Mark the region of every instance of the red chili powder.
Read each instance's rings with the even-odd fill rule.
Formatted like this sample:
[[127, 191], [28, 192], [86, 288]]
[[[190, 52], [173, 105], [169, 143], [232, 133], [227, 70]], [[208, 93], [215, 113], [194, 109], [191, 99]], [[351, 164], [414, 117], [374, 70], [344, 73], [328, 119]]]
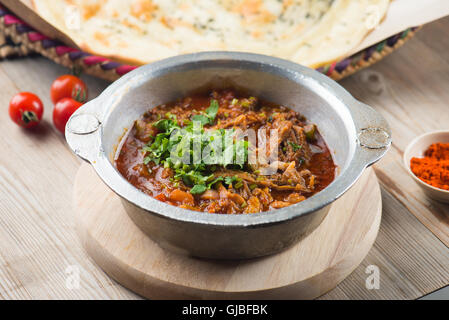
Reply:
[[449, 191], [449, 143], [434, 143], [424, 152], [424, 158], [412, 158], [410, 164], [412, 172], [420, 179], [431, 186]]

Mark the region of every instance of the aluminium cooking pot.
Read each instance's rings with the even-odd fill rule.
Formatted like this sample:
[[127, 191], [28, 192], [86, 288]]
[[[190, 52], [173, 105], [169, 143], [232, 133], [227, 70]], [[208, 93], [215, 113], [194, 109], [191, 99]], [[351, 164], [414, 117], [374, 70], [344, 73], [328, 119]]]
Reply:
[[[316, 71], [285, 60], [261, 55], [232, 52], [205, 52], [174, 57], [141, 67], [129, 73], [109, 86], [99, 97], [85, 104], [72, 115], [66, 127], [66, 140], [75, 154], [91, 163], [100, 178], [120, 197], [128, 215], [138, 227], [161, 246], [176, 252], [205, 258], [228, 259], [252, 258], [276, 253], [295, 243], [312, 232], [325, 218], [332, 203], [345, 193], [357, 180], [366, 168], [380, 159], [387, 151], [391, 143], [391, 134], [389, 126], [382, 116], [370, 107], [354, 99], [347, 91], [334, 81]], [[161, 202], [142, 192], [129, 183], [114, 167], [114, 156], [123, 133], [133, 125], [134, 121], [151, 108], [183, 97], [201, 88], [219, 89], [234, 86], [263, 100], [287, 106], [303, 115], [317, 126], [332, 153], [339, 171], [335, 179], [327, 188], [304, 201], [288, 207], [261, 213], [242, 215], [233, 214], [227, 215], [191, 211]]]

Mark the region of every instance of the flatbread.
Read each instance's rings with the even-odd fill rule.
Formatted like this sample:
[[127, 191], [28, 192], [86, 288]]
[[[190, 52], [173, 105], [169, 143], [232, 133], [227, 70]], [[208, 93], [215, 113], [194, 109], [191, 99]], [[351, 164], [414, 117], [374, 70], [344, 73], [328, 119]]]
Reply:
[[173, 0], [34, 0], [33, 4], [39, 15], [72, 38], [80, 47], [88, 52], [137, 64], [143, 64], [180, 54], [202, 51], [220, 50], [252, 52], [276, 56], [312, 67], [316, 67], [343, 57], [363, 40], [366, 35], [380, 23], [388, 8], [390, 0], [194, 0], [189, 1]]

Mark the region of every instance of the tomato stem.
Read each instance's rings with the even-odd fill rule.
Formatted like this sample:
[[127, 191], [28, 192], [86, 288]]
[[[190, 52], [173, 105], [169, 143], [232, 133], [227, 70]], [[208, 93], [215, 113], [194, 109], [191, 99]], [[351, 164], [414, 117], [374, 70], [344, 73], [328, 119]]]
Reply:
[[39, 120], [37, 116], [34, 112], [30, 111], [25, 111], [21, 113], [21, 115], [22, 121], [26, 124], [28, 124], [32, 122], [38, 122]]
[[72, 93], [73, 99], [79, 102], [83, 103], [85, 102], [87, 98], [86, 95], [86, 91], [81, 88], [74, 88], [74, 89]]

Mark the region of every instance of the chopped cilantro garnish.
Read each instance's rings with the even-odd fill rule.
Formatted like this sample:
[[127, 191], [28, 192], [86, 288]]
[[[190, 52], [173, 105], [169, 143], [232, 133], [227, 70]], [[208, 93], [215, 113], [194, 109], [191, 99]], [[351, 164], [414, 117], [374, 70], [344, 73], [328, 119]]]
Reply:
[[162, 131], [169, 131], [175, 128], [179, 128], [178, 124], [177, 126], [177, 121], [172, 119], [161, 119], [153, 124], [153, 126]]
[[[143, 162], [145, 165], [152, 163], [173, 169], [174, 173], [174, 182], [181, 181], [187, 186], [191, 188], [190, 192], [193, 194], [201, 194], [213, 187], [213, 185], [221, 181], [229, 185], [234, 184], [234, 188], [243, 186], [242, 180], [235, 177], [231, 178], [215, 177], [213, 173], [218, 169], [216, 164], [206, 164], [202, 158], [199, 164], [189, 164], [195, 161], [195, 154], [199, 153], [202, 154], [204, 150], [210, 150], [211, 157], [215, 154], [214, 145], [214, 141], [218, 141], [225, 142], [227, 133], [224, 129], [208, 131], [206, 132], [203, 127], [205, 125], [212, 125], [215, 120], [219, 106], [217, 100], [212, 100], [210, 105], [203, 114], [193, 116], [190, 121], [183, 121], [184, 127], [180, 126], [175, 116], [169, 113], [164, 116], [168, 117], [157, 121], [152, 125], [157, 128], [159, 132], [150, 143], [142, 148], [145, 155]], [[248, 157], [248, 141], [241, 140], [236, 143], [232, 143], [223, 150], [224, 155], [228, 152], [229, 158], [224, 157], [220, 159], [222, 166], [226, 167], [230, 166], [239, 169], [243, 169]], [[195, 136], [200, 133], [200, 149], [194, 152]], [[191, 121], [200, 121], [199, 128]]]
[[218, 113], [219, 105], [217, 100], [212, 100], [210, 105], [208, 109], [206, 109], [206, 113], [211, 120], [214, 121], [217, 114]]
[[200, 122], [202, 126], [209, 124], [209, 118], [207, 116], [203, 115], [194, 115], [191, 119], [192, 121], [196, 121]]
[[234, 186], [235, 189], [241, 189], [239, 188], [243, 187], [243, 183], [244, 182], [240, 181], [234, 184]]
[[218, 177], [208, 184], [208, 189], [209, 189], [214, 185], [219, 182], [223, 181], [224, 180], [223, 177], [219, 176], [221, 177]]
[[205, 192], [208, 188], [204, 185], [195, 185], [192, 189], [191, 187], [190, 193], [193, 194], [201, 194]]
[[207, 125], [211, 125], [214, 123], [219, 107], [217, 100], [212, 100], [209, 107], [205, 110], [205, 114], [195, 115], [191, 118], [192, 121], [196, 121], [200, 122], [202, 126]]
[[229, 176], [224, 179], [225, 184], [232, 186], [237, 189], [241, 188], [243, 186], [243, 182], [242, 179], [236, 176]]
[[227, 185], [231, 185], [235, 182], [241, 181], [241, 179], [236, 176], [227, 176], [224, 181]]
[[294, 152], [295, 152], [301, 149], [302, 147], [302, 146], [297, 144], [293, 142], [288, 142], [290, 146], [292, 146]]

